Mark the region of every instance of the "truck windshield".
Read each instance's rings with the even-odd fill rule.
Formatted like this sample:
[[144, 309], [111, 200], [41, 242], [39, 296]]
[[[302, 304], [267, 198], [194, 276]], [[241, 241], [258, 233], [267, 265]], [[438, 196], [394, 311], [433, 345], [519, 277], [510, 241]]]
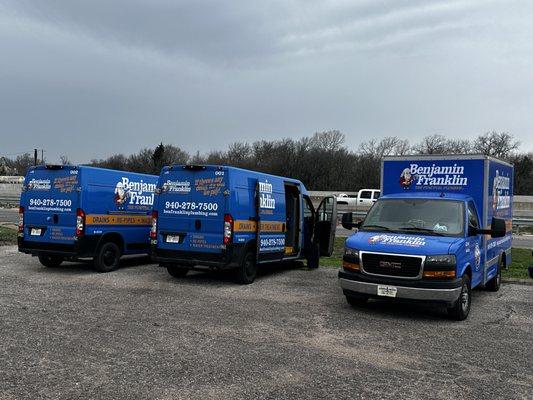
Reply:
[[361, 226], [360, 230], [365, 231], [390, 231], [406, 233], [420, 233], [441, 236], [462, 236], [464, 231], [464, 206], [462, 202], [449, 200], [407, 199], [383, 199], [377, 201], [373, 208], [370, 210]]

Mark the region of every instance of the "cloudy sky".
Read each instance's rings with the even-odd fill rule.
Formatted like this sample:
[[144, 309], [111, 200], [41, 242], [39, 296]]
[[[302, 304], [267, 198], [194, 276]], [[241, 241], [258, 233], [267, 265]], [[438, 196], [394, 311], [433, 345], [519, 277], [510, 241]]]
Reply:
[[159, 142], [172, 143], [192, 152], [223, 148], [230, 142], [305, 136], [321, 130], [338, 129], [346, 134], [349, 147], [373, 137], [396, 135], [415, 141], [433, 132], [464, 139], [489, 130], [508, 131], [523, 142], [522, 149], [533, 150], [533, 88], [533, 1], [501, 0], [430, 1], [426, 0], [277, 0], [273, 1], [69, 0], [0, 0], [0, 155], [12, 154], [43, 147], [50, 162], [64, 154], [77, 163], [119, 152], [130, 153]]

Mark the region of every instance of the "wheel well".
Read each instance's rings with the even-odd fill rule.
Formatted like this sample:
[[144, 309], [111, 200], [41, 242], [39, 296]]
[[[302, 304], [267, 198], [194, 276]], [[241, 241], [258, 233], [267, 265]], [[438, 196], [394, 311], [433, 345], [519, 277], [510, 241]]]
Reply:
[[500, 263], [503, 263], [503, 266], [504, 268], [507, 267], [506, 257], [506, 253], [504, 250], [501, 255]]
[[463, 275], [468, 275], [470, 279], [472, 278], [472, 274], [471, 267], [470, 265], [467, 265], [463, 273]]
[[123, 251], [124, 253], [124, 242], [123, 237], [119, 234], [115, 232], [110, 232], [112, 233], [107, 233], [103, 235], [99, 241], [98, 246], [99, 247], [103, 245], [104, 243], [108, 242], [112, 242], [118, 245], [122, 253]]
[[249, 241], [246, 243], [245, 249], [245, 252], [252, 250], [254, 250], [256, 247], [256, 239], [253, 239]]

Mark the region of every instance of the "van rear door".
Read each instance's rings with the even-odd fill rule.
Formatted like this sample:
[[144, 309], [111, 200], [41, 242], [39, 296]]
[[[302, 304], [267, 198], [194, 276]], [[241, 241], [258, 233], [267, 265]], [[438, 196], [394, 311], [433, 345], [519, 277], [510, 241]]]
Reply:
[[71, 244], [75, 241], [76, 225], [76, 212], [79, 205], [79, 171], [76, 167], [47, 165], [38, 167], [29, 171], [25, 179], [21, 200], [21, 205], [24, 209], [24, 240], [31, 242], [44, 242], [62, 244]]
[[224, 228], [224, 216], [227, 211], [227, 169], [222, 167], [204, 166], [186, 166], [172, 167], [162, 173], [161, 192], [158, 197], [158, 247], [162, 249], [189, 252], [218, 253], [222, 252]]

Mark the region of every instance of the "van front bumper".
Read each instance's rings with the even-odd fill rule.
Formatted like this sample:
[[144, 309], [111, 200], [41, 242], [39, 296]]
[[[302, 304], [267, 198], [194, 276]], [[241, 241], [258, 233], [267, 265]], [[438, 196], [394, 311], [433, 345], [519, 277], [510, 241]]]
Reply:
[[444, 281], [434, 280], [420, 280], [408, 282], [404, 280], [372, 277], [371, 278], [360, 273], [354, 273], [343, 271], [339, 271], [339, 282], [341, 287], [347, 296], [351, 293], [358, 294], [364, 294], [372, 297], [390, 299], [390, 297], [378, 296], [378, 286], [384, 285], [388, 286], [392, 286], [396, 288], [396, 298], [414, 300], [451, 304], [455, 303], [459, 298], [461, 292], [462, 280], [458, 279]]

